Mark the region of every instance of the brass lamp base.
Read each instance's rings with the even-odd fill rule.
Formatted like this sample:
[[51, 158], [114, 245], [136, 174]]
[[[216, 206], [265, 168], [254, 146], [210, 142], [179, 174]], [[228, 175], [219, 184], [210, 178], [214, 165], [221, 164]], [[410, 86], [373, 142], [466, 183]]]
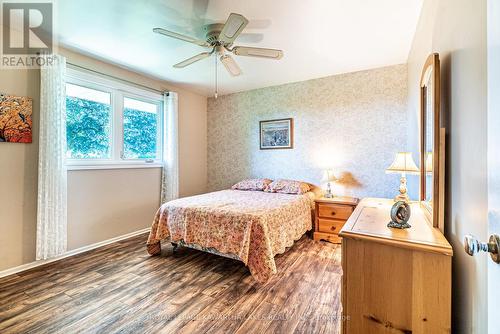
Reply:
[[401, 179], [400, 180], [400, 185], [399, 190], [400, 194], [395, 197], [394, 200], [395, 202], [402, 201], [406, 203], [407, 203], [410, 201], [409, 197], [407, 193], [407, 188], [406, 183], [407, 183], [405, 175], [402, 175]]
[[332, 194], [330, 182], [328, 182], [327, 186], [327, 190], [324, 196], [326, 198], [332, 198], [335, 196]]
[[402, 193], [398, 195], [394, 198], [395, 203], [396, 202], [402, 201], [408, 203], [410, 200], [409, 196], [405, 193]]

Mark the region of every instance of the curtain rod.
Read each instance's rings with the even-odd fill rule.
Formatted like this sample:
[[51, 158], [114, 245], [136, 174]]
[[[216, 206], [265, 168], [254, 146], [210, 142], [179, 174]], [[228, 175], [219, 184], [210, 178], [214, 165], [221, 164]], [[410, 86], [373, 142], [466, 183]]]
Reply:
[[152, 88], [145, 85], [140, 84], [130, 81], [114, 76], [107, 74], [78, 65], [73, 63], [67, 62], [67, 64], [71, 67], [76, 68], [95, 73], [99, 75], [114, 79], [119, 81], [145, 89], [161, 94], [167, 93], [170, 91], [163, 91]]

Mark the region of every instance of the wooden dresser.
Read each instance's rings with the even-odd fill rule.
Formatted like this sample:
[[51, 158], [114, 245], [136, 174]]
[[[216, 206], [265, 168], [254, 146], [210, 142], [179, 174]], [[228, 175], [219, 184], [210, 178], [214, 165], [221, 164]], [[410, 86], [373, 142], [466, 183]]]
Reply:
[[342, 289], [343, 320], [342, 333], [451, 333], [451, 264], [452, 248], [440, 231], [428, 223], [418, 203], [411, 204], [412, 215], [408, 223], [413, 227], [404, 230], [387, 228], [387, 224], [390, 220], [390, 210], [394, 202], [388, 199], [367, 199], [362, 200], [340, 232], [342, 239], [342, 266], [343, 270]]
[[342, 228], [355, 209], [359, 201], [357, 198], [347, 197], [342, 197], [326, 198], [322, 197], [315, 200], [315, 207], [314, 240], [323, 240], [335, 243], [341, 243], [341, 237], [339, 237], [339, 233]]

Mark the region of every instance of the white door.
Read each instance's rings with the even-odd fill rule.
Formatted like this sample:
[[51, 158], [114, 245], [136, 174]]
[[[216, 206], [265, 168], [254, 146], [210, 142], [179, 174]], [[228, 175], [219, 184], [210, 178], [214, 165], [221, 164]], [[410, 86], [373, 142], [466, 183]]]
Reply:
[[[487, 38], [488, 51], [488, 162], [488, 223], [489, 235], [495, 234], [500, 235], [500, 0], [488, 0], [487, 27], [488, 39]], [[500, 333], [500, 264], [497, 264], [488, 257], [488, 288], [487, 292], [488, 300], [488, 333]]]

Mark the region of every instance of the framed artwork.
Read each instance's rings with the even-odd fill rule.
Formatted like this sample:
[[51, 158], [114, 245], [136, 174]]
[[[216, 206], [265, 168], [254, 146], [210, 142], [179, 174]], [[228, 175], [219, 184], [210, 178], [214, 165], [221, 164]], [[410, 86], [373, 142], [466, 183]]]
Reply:
[[293, 118], [287, 118], [285, 119], [280, 119], [272, 120], [260, 121], [260, 150], [271, 149], [293, 149]]
[[27, 143], [32, 143], [32, 99], [28, 97], [21, 97], [9, 95], [4, 95], [0, 94], [0, 142]]

